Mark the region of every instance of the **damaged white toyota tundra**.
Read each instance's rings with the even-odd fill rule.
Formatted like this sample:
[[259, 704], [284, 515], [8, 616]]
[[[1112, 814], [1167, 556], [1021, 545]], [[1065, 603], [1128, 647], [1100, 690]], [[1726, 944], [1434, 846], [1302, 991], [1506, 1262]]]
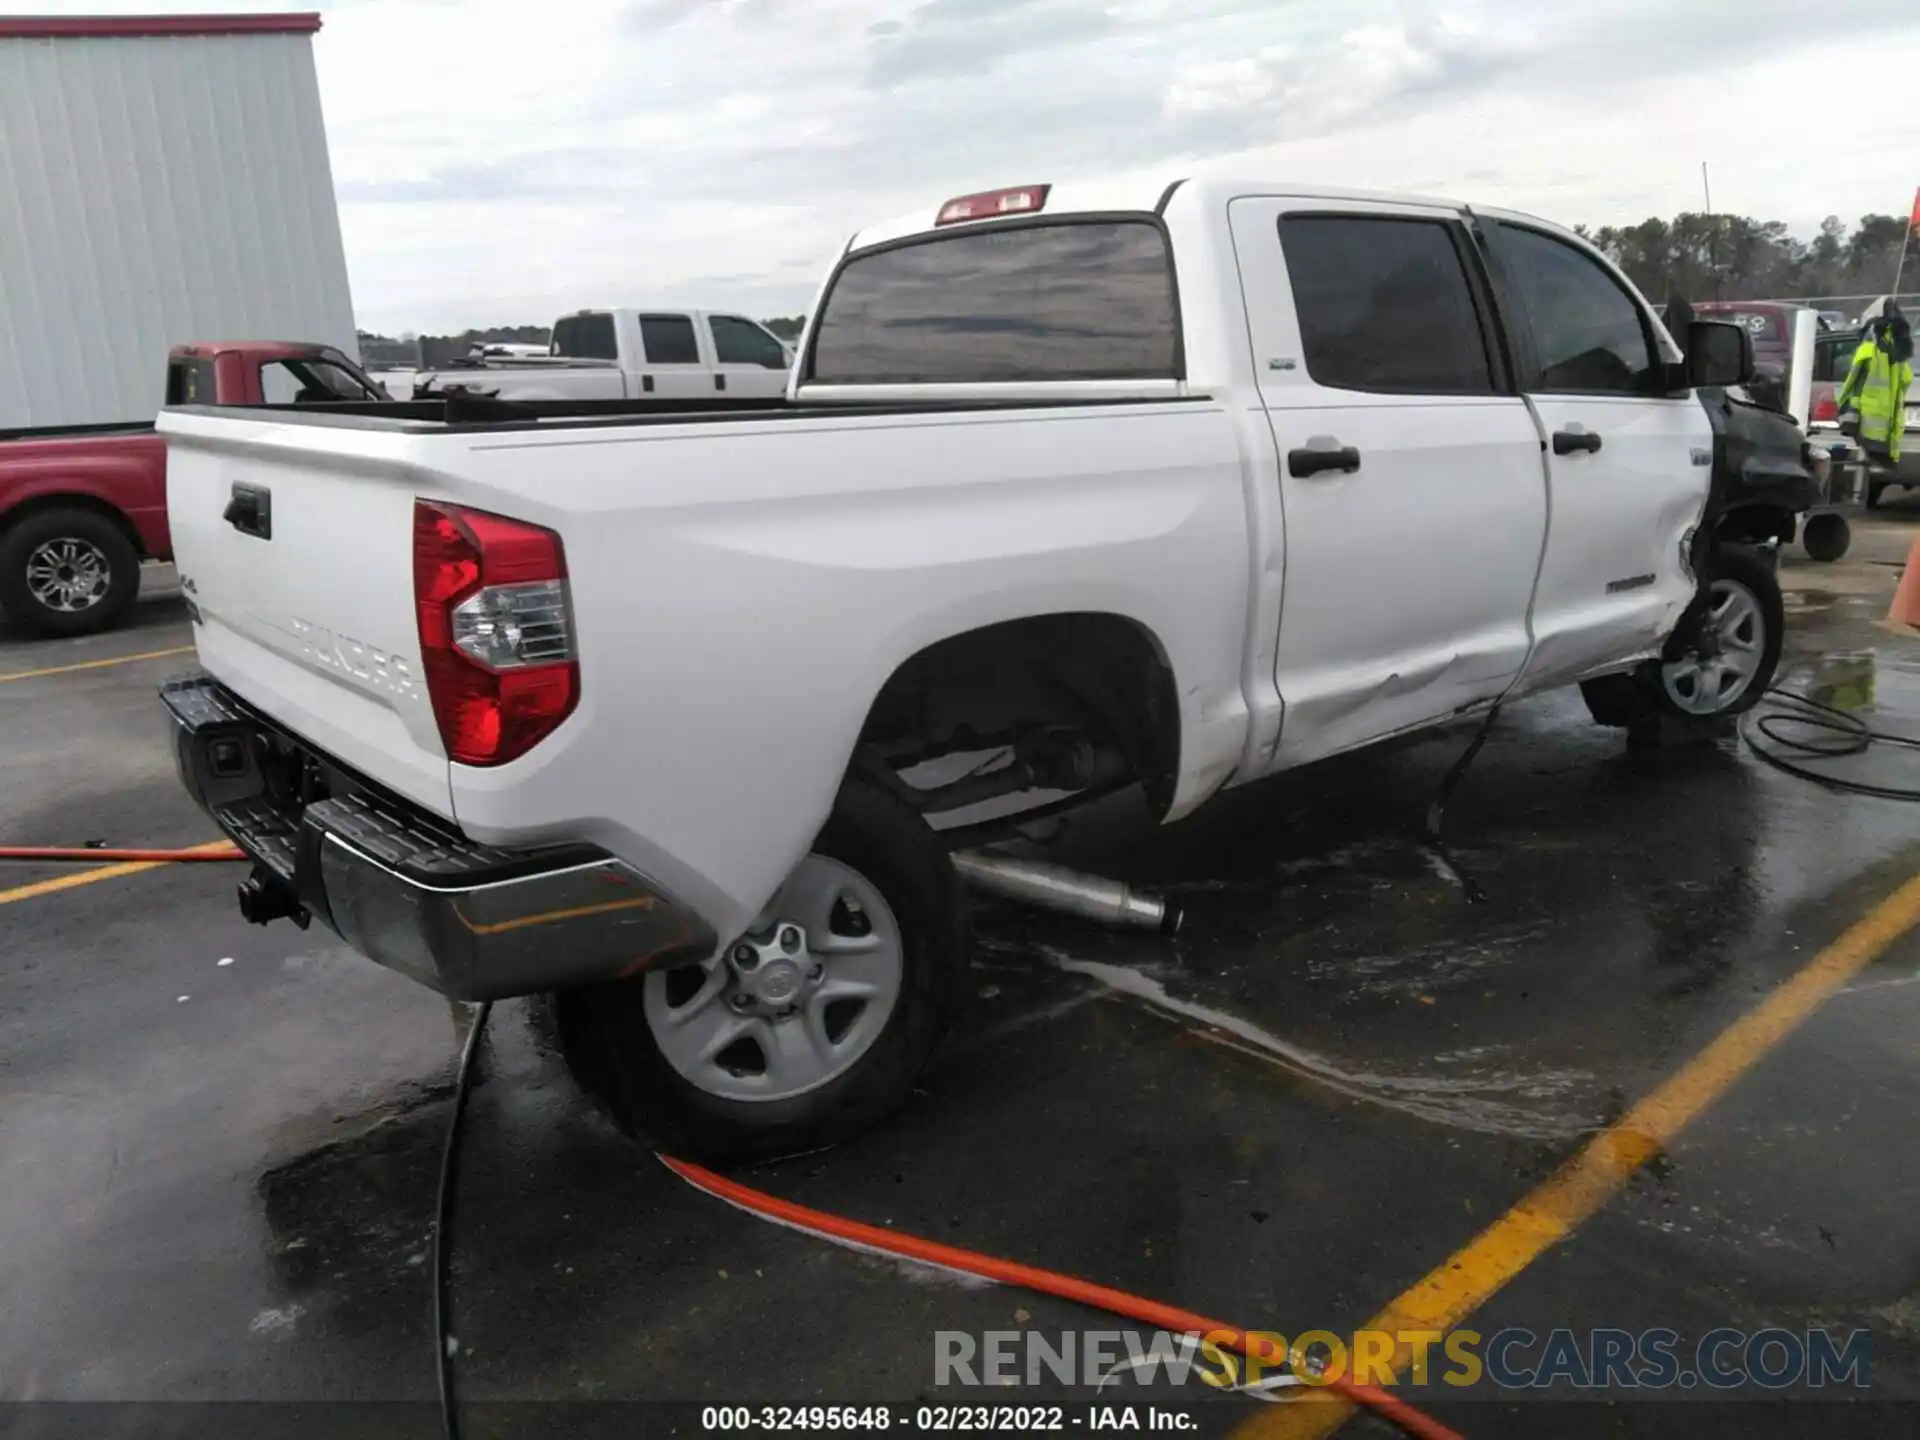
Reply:
[[[239, 411], [187, 406], [166, 410], [171, 526], [203, 671], [165, 688], [184, 783], [256, 864], [241, 899], [251, 919], [317, 919], [367, 956], [457, 999], [553, 993], [574, 1071], [630, 1126], [686, 1154], [724, 1159], [825, 1143], [871, 1122], [905, 1098], [955, 1007], [967, 956], [952, 851], [988, 831], [947, 823], [1017, 792], [1058, 805], [1135, 786], [1170, 821], [1229, 788], [1545, 689], [1581, 683], [1598, 720], [1733, 714], [1760, 697], [1779, 655], [1782, 608], [1768, 548], [1792, 519], [1711, 503], [1718, 432], [1698, 388], [1738, 386], [1752, 367], [1744, 330], [1704, 323], [1675, 338], [1620, 273], [1581, 239], [1541, 221], [1447, 202], [1211, 180], [1155, 186], [1044, 184], [962, 197], [857, 233], [830, 267], [782, 399], [514, 403], [465, 398]], [[933, 785], [943, 757], [1009, 755]]]

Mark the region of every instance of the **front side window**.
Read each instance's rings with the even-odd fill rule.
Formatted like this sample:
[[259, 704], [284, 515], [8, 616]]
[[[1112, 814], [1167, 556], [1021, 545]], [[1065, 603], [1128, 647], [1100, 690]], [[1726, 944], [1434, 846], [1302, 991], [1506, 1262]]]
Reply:
[[1840, 340], [1820, 340], [1816, 346], [1813, 380], [1824, 382], [1843, 382], [1851, 367], [1852, 358], [1859, 344], [1858, 336], [1848, 335]]
[[692, 319], [685, 315], [642, 315], [639, 320], [646, 362], [651, 365], [699, 364], [700, 358]]
[[1530, 322], [1539, 370], [1534, 389], [1543, 393], [1657, 395], [1659, 375], [1640, 308], [1609, 273], [1578, 249], [1533, 230], [1501, 225], [1496, 240]]
[[1300, 325], [1305, 363], [1312, 379], [1320, 385], [1363, 391], [1429, 394], [1490, 394], [1494, 388], [1491, 363], [1464, 262], [1446, 221], [1381, 217], [1287, 216], [1280, 220], [1280, 237]]
[[711, 316], [708, 323], [718, 363], [754, 365], [772, 369], [785, 369], [788, 363], [785, 351], [772, 335], [754, 323], [738, 317]]
[[260, 373], [262, 398], [265, 403], [271, 405], [284, 405], [298, 402], [304, 387], [301, 380], [285, 362], [273, 362], [262, 365]]
[[295, 362], [295, 370], [304, 376], [311, 388], [326, 392], [326, 398], [344, 401], [362, 401], [379, 398], [357, 377], [343, 366], [325, 360]]
[[263, 364], [260, 371], [263, 402], [272, 405], [324, 403], [339, 401], [364, 401], [378, 398], [348, 371], [330, 362], [318, 360], [287, 360]]
[[1015, 382], [1178, 378], [1179, 364], [1177, 310], [1165, 236], [1150, 219], [1102, 219], [962, 231], [856, 255], [838, 273], [817, 326], [807, 378], [817, 382], [853, 384]]

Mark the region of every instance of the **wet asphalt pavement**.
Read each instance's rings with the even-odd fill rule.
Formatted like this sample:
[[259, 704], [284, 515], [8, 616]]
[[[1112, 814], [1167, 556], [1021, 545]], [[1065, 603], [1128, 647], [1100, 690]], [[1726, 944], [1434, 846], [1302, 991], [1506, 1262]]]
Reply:
[[[1453, 860], [1487, 895], [1479, 905], [1414, 840], [1429, 798], [1467, 735], [1436, 736], [1231, 795], [1192, 822], [1118, 849], [1067, 837], [1109, 872], [1178, 896], [1190, 919], [1173, 942], [989, 904], [977, 910], [972, 1002], [955, 1042], [908, 1111], [857, 1143], [743, 1173], [750, 1185], [875, 1224], [1054, 1268], [1258, 1329], [1353, 1331], [1513, 1205], [1920, 869], [1920, 807], [1837, 794], [1766, 769], [1732, 739], [1637, 755], [1566, 694], [1531, 701], [1506, 715], [1448, 810]], [[429, 1251], [434, 1188], [460, 1031], [448, 1003], [314, 931], [245, 925], [230, 900], [237, 866], [174, 866], [19, 899], [11, 891], [69, 871], [14, 865], [0, 879], [0, 1402], [420, 1402], [362, 1413], [359, 1434], [436, 1435]], [[582, 1433], [609, 1412], [638, 1434], [649, 1414], [503, 1402], [1044, 1401], [1088, 1396], [1049, 1382], [1008, 1392], [934, 1389], [935, 1332], [1117, 1330], [1121, 1322], [1013, 1289], [971, 1286], [771, 1226], [692, 1191], [606, 1125], [573, 1087], [528, 1006], [499, 1006], [468, 1118], [453, 1272], [457, 1375], [473, 1435]], [[1870, 1387], [1829, 1392], [1780, 1433], [1911, 1434], [1920, 1422], [1920, 937], [1901, 934], [1591, 1217], [1513, 1277], [1463, 1322], [1475, 1331], [1669, 1327], [1687, 1347], [1717, 1326], [1869, 1333]], [[190, 654], [0, 682], [0, 835], [7, 843], [185, 845], [215, 838], [174, 780], [153, 688]], [[1858, 707], [1888, 728], [1920, 733], [1920, 641], [1879, 624], [1920, 508], [1914, 497], [1836, 566], [1792, 563], [1787, 684]], [[1509, 1394], [1485, 1384], [1420, 1392], [1466, 1435], [1757, 1435], [1774, 1411], [1702, 1408], [1699, 1391]], [[28, 1434], [206, 1434], [243, 1412], [258, 1435], [335, 1413], [104, 1404], [0, 1409], [0, 1428]], [[49, 645], [0, 631], [0, 675], [189, 645], [189, 630], [162, 582], [130, 631]], [[1190, 1384], [1127, 1395], [1187, 1409], [1213, 1434], [1264, 1408]], [[1877, 778], [1920, 784], [1920, 758], [1879, 751], [1847, 763]], [[1392, 1433], [1362, 1418], [1345, 1435]]]

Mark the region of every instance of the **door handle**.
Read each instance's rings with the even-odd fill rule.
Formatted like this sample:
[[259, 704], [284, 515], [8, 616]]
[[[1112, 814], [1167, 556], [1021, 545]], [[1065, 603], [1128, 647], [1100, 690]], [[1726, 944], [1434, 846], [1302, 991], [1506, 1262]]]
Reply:
[[645, 374], [641, 377], [642, 381], [642, 390], [646, 393], [653, 393], [655, 386], [654, 377], [650, 374]]
[[1361, 467], [1361, 455], [1356, 447], [1335, 447], [1329, 448], [1299, 448], [1288, 452], [1288, 473], [1297, 478], [1305, 478], [1330, 470], [1336, 470], [1349, 474], [1358, 472]]
[[1553, 454], [1564, 456], [1578, 452], [1597, 453], [1602, 447], [1602, 437], [1596, 433], [1585, 431], [1563, 431], [1555, 431], [1552, 437]]
[[716, 391], [724, 391], [726, 388], [726, 375], [717, 373], [714, 377]]
[[271, 496], [268, 487], [236, 482], [232, 485], [231, 496], [222, 518], [241, 533], [265, 540], [271, 540]]

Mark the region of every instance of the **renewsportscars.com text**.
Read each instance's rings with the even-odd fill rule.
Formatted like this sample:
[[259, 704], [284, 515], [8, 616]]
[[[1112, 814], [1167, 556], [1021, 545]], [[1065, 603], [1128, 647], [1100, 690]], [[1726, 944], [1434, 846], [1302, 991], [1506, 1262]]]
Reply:
[[[1869, 1332], [1714, 1329], [1690, 1341], [1672, 1329], [1555, 1329], [1543, 1334], [1514, 1326], [1487, 1334], [1472, 1330], [1357, 1331], [1345, 1337], [1324, 1330], [1306, 1331], [1292, 1339], [1261, 1331], [1270, 1355], [1292, 1354], [1297, 1383], [1322, 1386], [1342, 1378], [1377, 1386], [1443, 1384], [1462, 1389], [1487, 1383], [1505, 1390], [1602, 1390], [1869, 1387], [1871, 1367]], [[936, 1387], [1002, 1387], [1051, 1383], [1098, 1388], [1108, 1384], [1199, 1384], [1225, 1390], [1253, 1386], [1290, 1368], [1237, 1354], [1228, 1333], [997, 1330], [935, 1332], [933, 1378]], [[1398, 1373], [1392, 1366], [1396, 1351], [1411, 1357]]]

